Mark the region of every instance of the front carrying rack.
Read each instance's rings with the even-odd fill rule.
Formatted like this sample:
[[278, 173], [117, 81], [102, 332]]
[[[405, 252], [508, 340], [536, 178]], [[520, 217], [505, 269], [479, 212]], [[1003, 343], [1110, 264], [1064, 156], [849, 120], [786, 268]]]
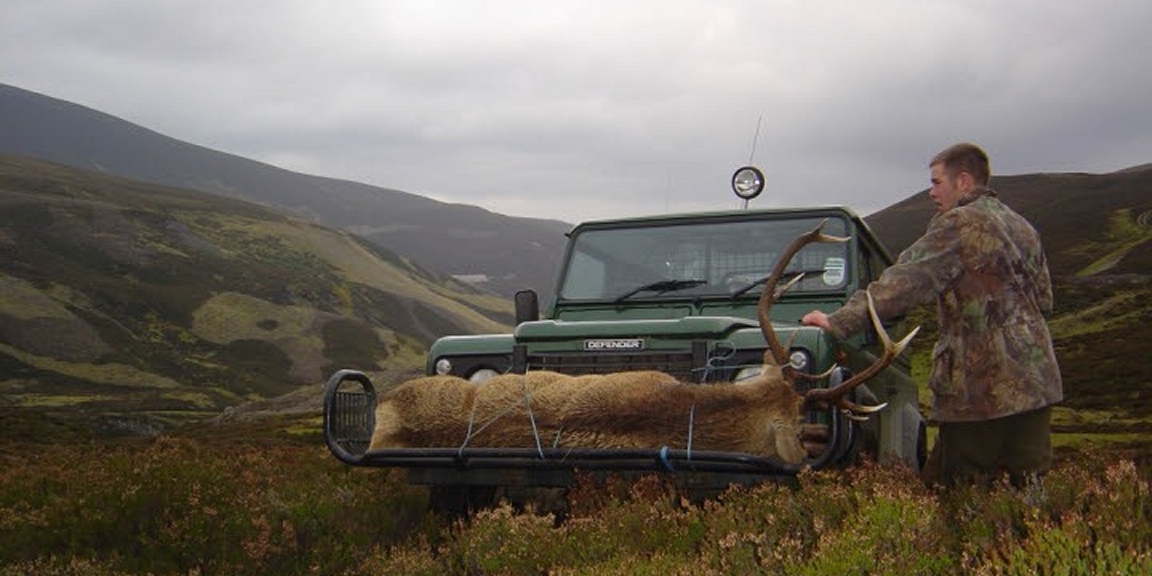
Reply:
[[484, 470], [568, 471], [573, 470], [610, 471], [697, 472], [773, 477], [793, 476], [805, 468], [819, 469], [836, 461], [846, 453], [852, 445], [854, 430], [835, 410], [831, 411], [828, 449], [818, 458], [794, 465], [745, 453], [690, 450], [665, 447], [650, 449], [526, 448], [493, 448], [489, 447], [368, 449], [375, 424], [376, 391], [367, 375], [356, 370], [342, 370], [335, 373], [325, 385], [324, 404], [324, 438], [329, 449], [338, 460], [354, 466], [457, 470], [462, 472]]

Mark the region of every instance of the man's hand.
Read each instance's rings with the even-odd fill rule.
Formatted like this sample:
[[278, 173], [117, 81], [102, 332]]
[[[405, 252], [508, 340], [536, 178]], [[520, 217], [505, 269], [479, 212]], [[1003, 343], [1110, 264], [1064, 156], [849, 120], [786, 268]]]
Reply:
[[827, 314], [821, 311], [813, 310], [804, 316], [800, 321], [805, 325], [818, 327], [826, 330], [830, 330], [831, 326], [829, 322]]

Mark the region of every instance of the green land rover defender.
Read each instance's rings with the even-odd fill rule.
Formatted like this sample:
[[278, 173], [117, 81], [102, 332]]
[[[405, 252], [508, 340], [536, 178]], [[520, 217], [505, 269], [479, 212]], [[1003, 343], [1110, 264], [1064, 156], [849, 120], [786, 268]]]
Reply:
[[[427, 374], [457, 375], [481, 387], [486, 379], [499, 374], [544, 370], [576, 375], [656, 369], [698, 386], [736, 386], [760, 373], [767, 344], [755, 311], [767, 276], [785, 247], [800, 235], [821, 225], [826, 234], [850, 238], [847, 242], [811, 244], [799, 251], [784, 272], [785, 278], [803, 275], [771, 307], [772, 328], [786, 347], [795, 370], [825, 377], [796, 384], [805, 388], [833, 386], [873, 363], [881, 351], [880, 338], [871, 330], [843, 342], [798, 321], [810, 309], [833, 311], [880, 274], [892, 259], [861, 218], [843, 206], [692, 213], [584, 222], [570, 231], [556, 288], [542, 311], [537, 293], [525, 290], [515, 296], [516, 325], [509, 334], [443, 336], [429, 348]], [[738, 453], [692, 451], [690, 446], [662, 446], [650, 450], [556, 449], [543, 438], [536, 447], [476, 448], [462, 446], [367, 451], [373, 425], [376, 390], [363, 372], [340, 370], [328, 381], [325, 404], [325, 438], [334, 456], [351, 465], [408, 467], [411, 482], [431, 485], [434, 499], [482, 502], [499, 488], [566, 486], [578, 471], [665, 472], [694, 487], [713, 488], [789, 476], [801, 469], [850, 465], [864, 454], [879, 460], [900, 459], [918, 470], [925, 457], [925, 428], [906, 358], [899, 358], [851, 394], [852, 403], [885, 407], [862, 422], [837, 409], [809, 411], [804, 419], [827, 430], [824, 449], [799, 465]], [[733, 178], [734, 189], [744, 197], [755, 196], [744, 187], [746, 171]], [[885, 328], [896, 338], [907, 331], [896, 323]]]

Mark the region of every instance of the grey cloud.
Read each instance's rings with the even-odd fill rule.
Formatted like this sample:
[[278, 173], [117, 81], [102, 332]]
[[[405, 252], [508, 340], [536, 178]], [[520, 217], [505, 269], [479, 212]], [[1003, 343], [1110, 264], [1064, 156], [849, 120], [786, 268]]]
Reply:
[[693, 2], [229, 2], [19, 0], [7, 3], [0, 27], [0, 80], [96, 108], [181, 139], [304, 171], [372, 183], [512, 214], [569, 219], [738, 206], [726, 188], [731, 171], [749, 159], [757, 120], [761, 120], [754, 159], [769, 175], [769, 190], [757, 204], [847, 203], [867, 214], [925, 187], [925, 161], [939, 148], [962, 139], [986, 145], [999, 172], [1113, 170], [1150, 161], [1152, 80], [1141, 64], [1152, 45], [1142, 29], [1152, 18], [1152, 4], [1125, 0], [1067, 3], [1030, 1], [852, 2], [751, 1]]

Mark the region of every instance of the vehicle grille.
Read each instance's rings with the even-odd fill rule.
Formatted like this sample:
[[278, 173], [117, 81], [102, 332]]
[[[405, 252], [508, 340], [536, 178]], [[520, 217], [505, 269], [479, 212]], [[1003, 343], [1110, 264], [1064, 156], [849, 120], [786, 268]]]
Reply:
[[656, 370], [664, 372], [684, 381], [698, 381], [699, 377], [694, 369], [692, 353], [649, 353], [638, 354], [533, 354], [528, 357], [528, 370], [549, 370], [572, 375], [595, 374], [603, 374], [626, 371], [647, 370]]

